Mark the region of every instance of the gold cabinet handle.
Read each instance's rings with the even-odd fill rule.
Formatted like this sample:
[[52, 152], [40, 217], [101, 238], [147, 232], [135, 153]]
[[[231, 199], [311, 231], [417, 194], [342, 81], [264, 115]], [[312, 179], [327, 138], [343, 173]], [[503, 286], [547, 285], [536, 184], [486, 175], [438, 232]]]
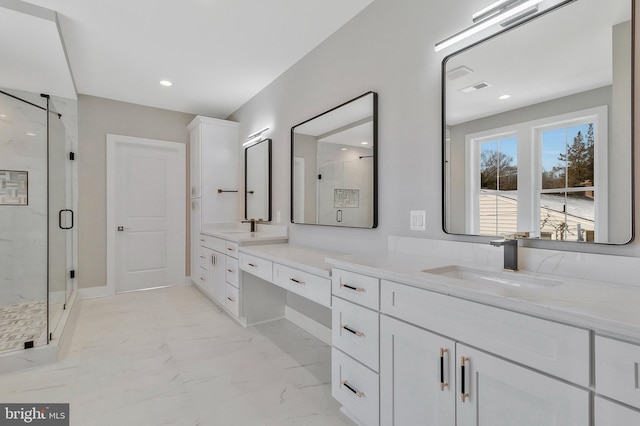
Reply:
[[363, 337], [364, 335], [364, 333], [358, 331], [352, 328], [347, 325], [341, 325], [341, 328], [359, 337]]
[[359, 391], [345, 380], [341, 382], [341, 385], [345, 387], [350, 391], [355, 394], [358, 398], [360, 398], [364, 397], [364, 393], [360, 391]]
[[[463, 403], [470, 397], [470, 393], [466, 392], [465, 384], [466, 380], [465, 369], [465, 364], [471, 360], [467, 357], [462, 356], [464, 357], [461, 357], [460, 369], [461, 375], [461, 402]], [[468, 385], [470, 386], [470, 382]]]
[[363, 288], [357, 287], [346, 284], [341, 283], [339, 287], [343, 287], [353, 291], [359, 292], [363, 292], [366, 290]]
[[[441, 391], [444, 391], [448, 386], [448, 382], [445, 381], [445, 366], [449, 363], [445, 363], [445, 355], [446, 353], [448, 357], [448, 349], [444, 348], [440, 348], [440, 387]], [[449, 374], [446, 374], [447, 378]]]

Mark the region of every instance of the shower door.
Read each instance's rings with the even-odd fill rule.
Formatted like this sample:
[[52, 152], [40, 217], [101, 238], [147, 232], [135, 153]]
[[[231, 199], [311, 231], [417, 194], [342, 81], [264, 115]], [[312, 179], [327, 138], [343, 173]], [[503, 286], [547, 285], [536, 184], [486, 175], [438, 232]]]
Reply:
[[71, 180], [66, 143], [66, 132], [58, 113], [49, 109], [50, 99], [39, 94], [0, 88], [0, 353], [46, 345], [62, 314], [67, 298], [69, 260], [69, 231], [60, 229], [71, 226], [69, 191]]

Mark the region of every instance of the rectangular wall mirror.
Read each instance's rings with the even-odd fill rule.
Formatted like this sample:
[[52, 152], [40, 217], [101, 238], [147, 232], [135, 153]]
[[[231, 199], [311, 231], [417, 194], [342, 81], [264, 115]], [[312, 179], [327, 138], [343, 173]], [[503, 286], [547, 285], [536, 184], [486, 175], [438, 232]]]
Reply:
[[291, 223], [367, 228], [375, 228], [377, 224], [377, 93], [369, 92], [350, 101], [295, 126], [291, 130]]
[[265, 221], [271, 221], [271, 166], [272, 162], [271, 157], [271, 139], [266, 139], [245, 148], [245, 219], [253, 219]]
[[633, 239], [633, 98], [633, 5], [631, 0], [577, 0], [452, 54], [443, 61], [443, 226], [447, 233], [494, 236], [528, 231], [531, 238], [567, 241], [624, 244]]

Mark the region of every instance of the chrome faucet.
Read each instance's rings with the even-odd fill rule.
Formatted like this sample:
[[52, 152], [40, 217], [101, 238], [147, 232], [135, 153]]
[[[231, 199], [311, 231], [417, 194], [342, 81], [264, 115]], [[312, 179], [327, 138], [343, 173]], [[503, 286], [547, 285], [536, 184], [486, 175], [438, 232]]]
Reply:
[[251, 219], [240, 221], [243, 223], [250, 223], [250, 232], [256, 232], [256, 219], [252, 218]]
[[518, 243], [517, 238], [514, 234], [513, 236], [505, 236], [505, 238], [498, 240], [494, 240], [490, 241], [490, 245], [497, 247], [503, 247], [504, 251], [504, 269], [508, 270], [517, 271], [518, 269]]

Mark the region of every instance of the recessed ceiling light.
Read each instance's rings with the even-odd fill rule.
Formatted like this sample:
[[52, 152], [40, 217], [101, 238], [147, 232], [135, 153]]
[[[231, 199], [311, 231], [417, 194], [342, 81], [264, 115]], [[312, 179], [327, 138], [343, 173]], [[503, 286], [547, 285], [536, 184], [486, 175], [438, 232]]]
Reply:
[[26, 132], [26, 135], [29, 136], [35, 136], [37, 135], [33, 132]]
[[360, 143], [363, 145], [367, 145], [370, 143], [366, 141], [364, 141]]
[[162, 80], [161, 79], [160, 84], [166, 87], [169, 87], [173, 85], [173, 83], [171, 81], [167, 80]]
[[510, 98], [511, 96], [512, 95], [504, 94], [506, 95], [502, 95], [497, 98], [500, 100], [505, 100]]
[[342, 151], [346, 151], [349, 149], [345, 148], [341, 148]]

